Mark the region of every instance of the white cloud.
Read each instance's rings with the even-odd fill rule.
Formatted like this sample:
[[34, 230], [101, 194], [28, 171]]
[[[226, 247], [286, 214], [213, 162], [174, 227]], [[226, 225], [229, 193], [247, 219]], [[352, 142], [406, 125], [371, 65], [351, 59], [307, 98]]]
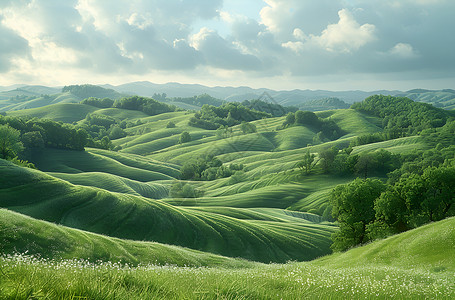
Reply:
[[339, 18], [339, 22], [336, 24], [331, 24], [324, 30], [320, 36], [312, 36], [311, 39], [318, 43], [325, 49], [329, 51], [351, 52], [356, 50], [368, 43], [375, 40], [375, 26], [371, 24], [365, 24], [361, 25], [356, 21], [348, 10], [343, 9], [338, 12]]
[[416, 58], [417, 56], [413, 48], [410, 44], [402, 43], [397, 43], [389, 52], [391, 55], [399, 58], [403, 58], [407, 59], [412, 58]]
[[455, 10], [455, 0], [265, 0], [264, 7], [246, 17], [228, 9], [234, 4], [228, 0], [119, 0], [115, 1], [101, 0], [0, 0], [0, 72], [2, 81], [28, 73], [30, 77], [65, 78], [61, 74], [94, 73], [96, 78], [119, 76], [130, 77], [152, 74], [167, 73], [182, 77], [185, 73], [192, 78], [205, 78], [210, 73], [210, 78], [234, 76], [265, 82], [265, 78], [320, 75], [337, 74], [348, 76], [371, 74], [375, 76], [389, 72], [409, 77], [414, 72], [422, 77], [431, 72], [433, 77], [455, 76], [454, 36], [449, 30], [455, 27], [455, 20], [452, 15]]

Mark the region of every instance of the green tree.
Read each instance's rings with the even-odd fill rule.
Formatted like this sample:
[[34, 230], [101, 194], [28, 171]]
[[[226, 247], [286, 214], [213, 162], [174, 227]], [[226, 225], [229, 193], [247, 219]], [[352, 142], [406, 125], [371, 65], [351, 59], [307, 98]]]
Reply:
[[0, 125], [0, 158], [6, 159], [15, 157], [23, 148], [23, 144], [20, 140], [20, 131], [11, 127], [8, 125]]
[[339, 185], [331, 192], [330, 199], [332, 206], [332, 215], [340, 224], [340, 230], [332, 235], [333, 243], [332, 248], [336, 251], [344, 251], [356, 245], [362, 244], [368, 241], [367, 230], [367, 225], [371, 223], [375, 220], [374, 202], [386, 188], [385, 184], [376, 179], [369, 179], [363, 180], [358, 178], [347, 185]]
[[191, 135], [190, 136], [189, 132], [185, 131], [183, 132], [182, 132], [179, 138], [179, 139], [178, 143], [181, 144], [189, 142], [192, 140]]
[[320, 164], [322, 169], [324, 173], [328, 173], [331, 171], [335, 158], [339, 152], [337, 148], [335, 146], [333, 147], [324, 149], [319, 152]]
[[240, 126], [241, 129], [244, 134], [253, 133], [257, 132], [257, 128], [256, 128], [255, 124], [248, 122], [243, 121]]
[[313, 154], [308, 150], [307, 150], [304, 155], [302, 159], [297, 165], [302, 171], [303, 172], [308, 175], [316, 164], [315, 159], [316, 156]]

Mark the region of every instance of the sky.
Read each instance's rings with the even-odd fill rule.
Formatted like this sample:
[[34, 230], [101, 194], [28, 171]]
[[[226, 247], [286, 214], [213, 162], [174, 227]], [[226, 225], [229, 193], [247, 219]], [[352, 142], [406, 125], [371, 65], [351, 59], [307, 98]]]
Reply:
[[0, 87], [15, 84], [32, 84], [52, 86], [87, 83], [116, 85], [136, 81], [195, 83], [211, 86], [246, 86], [279, 90], [302, 89], [347, 90], [406, 90], [414, 88], [442, 89], [455, 87], [455, 0], [201, 0], [0, 0]]

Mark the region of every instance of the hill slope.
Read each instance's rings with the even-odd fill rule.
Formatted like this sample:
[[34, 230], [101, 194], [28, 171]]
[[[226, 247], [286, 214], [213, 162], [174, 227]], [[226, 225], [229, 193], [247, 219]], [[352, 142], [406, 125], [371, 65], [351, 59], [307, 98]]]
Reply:
[[332, 226], [312, 223], [297, 217], [292, 222], [252, 220], [242, 220], [213, 213], [178, 208], [158, 201], [131, 195], [111, 193], [104, 190], [72, 185], [41, 172], [18, 167], [0, 159], [0, 172], [5, 175], [0, 178], [0, 207], [7, 208], [40, 219], [76, 228], [120, 238], [151, 241], [183, 246], [195, 249], [233, 257], [240, 257], [263, 262], [283, 262], [289, 260], [308, 260], [329, 253], [330, 234], [336, 229]]

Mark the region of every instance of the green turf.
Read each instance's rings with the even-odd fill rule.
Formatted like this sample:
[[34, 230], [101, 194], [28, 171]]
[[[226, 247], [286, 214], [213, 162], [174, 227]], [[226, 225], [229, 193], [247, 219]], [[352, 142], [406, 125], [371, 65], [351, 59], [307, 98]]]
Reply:
[[136, 160], [130, 157], [121, 158], [116, 154], [110, 154], [96, 149], [85, 151], [77, 151], [50, 149], [46, 149], [42, 151], [35, 151], [32, 159], [39, 169], [50, 172], [69, 173], [96, 172], [104, 172], [134, 180], [144, 182], [159, 180], [174, 179], [178, 174], [175, 167], [166, 164], [155, 162], [151, 160], [147, 163], [142, 160]]
[[14, 111], [9, 111], [7, 114], [11, 116], [20, 117], [33, 117], [51, 119], [55, 121], [61, 121], [66, 123], [70, 123], [74, 122], [79, 121], [85, 118], [88, 113], [91, 113], [97, 110], [95, 107], [87, 105], [81, 104], [67, 103], [65, 104], [57, 104], [51, 105], [35, 108], [25, 109]]
[[49, 259], [81, 259], [93, 262], [99, 261], [135, 265], [142, 264], [192, 266], [208, 266], [241, 267], [255, 265], [251, 262], [221, 256], [180, 247], [150, 242], [124, 240], [75, 229], [36, 219], [5, 209], [0, 209], [0, 252], [4, 254], [23, 253]]
[[334, 226], [309, 222], [305, 219], [294, 218], [293, 222], [281, 222], [262, 220], [244, 220], [218, 214], [174, 207], [163, 202], [132, 195], [113, 193], [98, 189], [72, 185], [64, 181], [58, 180], [41, 172], [18, 167], [5, 161], [0, 161], [0, 172], [7, 175], [0, 179], [0, 206], [40, 219], [76, 228], [120, 238], [151, 241], [182, 246], [232, 257], [240, 257], [265, 262], [283, 262], [289, 260], [308, 260], [329, 253], [330, 235], [335, 230]]
[[78, 261], [67, 261], [59, 262], [38, 260], [22, 256], [0, 258], [0, 270], [6, 275], [0, 282], [0, 298], [33, 298], [37, 297], [64, 298], [106, 298], [151, 299], [261, 299], [451, 299], [455, 298], [454, 253], [454, 218], [432, 224], [340, 254], [331, 255], [312, 262], [264, 265], [246, 265], [241, 269], [221, 268], [192, 268], [148, 266], [133, 268], [116, 264], [100, 264], [96, 265]]

